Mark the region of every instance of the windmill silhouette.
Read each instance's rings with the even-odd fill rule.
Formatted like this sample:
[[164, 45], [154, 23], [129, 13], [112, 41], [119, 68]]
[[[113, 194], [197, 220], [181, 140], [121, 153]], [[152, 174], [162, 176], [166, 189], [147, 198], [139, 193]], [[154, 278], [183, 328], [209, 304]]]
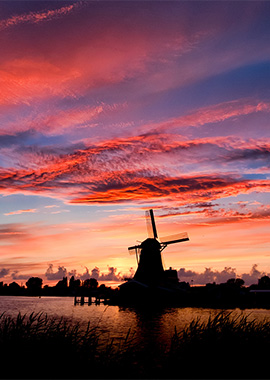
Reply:
[[161, 253], [168, 245], [190, 240], [186, 232], [158, 239], [157, 229], [155, 222], [154, 213], [152, 209], [148, 211], [146, 211], [146, 218], [148, 234], [149, 237], [138, 245], [127, 247], [130, 254], [136, 253], [136, 255], [138, 266], [137, 270], [134, 276], [134, 280], [149, 285], [159, 285], [174, 277], [177, 279], [177, 275], [176, 271], [168, 270], [165, 271], [163, 266]]

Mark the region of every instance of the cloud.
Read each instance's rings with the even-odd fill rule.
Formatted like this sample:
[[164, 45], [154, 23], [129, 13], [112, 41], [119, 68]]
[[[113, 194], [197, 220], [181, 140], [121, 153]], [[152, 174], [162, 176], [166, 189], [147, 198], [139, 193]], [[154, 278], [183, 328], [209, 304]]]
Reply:
[[259, 278], [265, 275], [270, 275], [263, 271], [258, 271], [258, 265], [254, 264], [251, 269], [249, 273], [244, 273], [240, 275], [236, 274], [236, 269], [231, 267], [226, 267], [221, 271], [216, 270], [212, 270], [212, 268], [205, 268], [204, 272], [202, 273], [190, 270], [186, 270], [185, 268], [180, 268], [178, 271], [178, 277], [180, 281], [185, 281], [195, 285], [203, 285], [209, 283], [225, 283], [228, 279], [233, 278], [242, 278], [245, 282], [245, 286], [249, 286], [253, 284], [257, 284]]
[[[242, 278], [245, 282], [245, 286], [257, 283], [259, 278], [265, 275], [270, 276], [270, 273], [258, 270], [258, 265], [254, 263], [249, 273], [238, 274], [235, 268], [229, 266], [224, 268], [223, 270], [215, 270], [209, 267], [205, 268], [204, 272], [198, 272], [184, 268], [180, 268], [177, 273], [180, 281], [184, 281], [194, 285], [203, 285], [214, 282], [218, 284], [227, 282], [228, 279], [235, 278]], [[69, 277], [73, 276], [77, 279], [83, 281], [90, 278], [94, 278], [100, 282], [104, 282], [111, 281], [120, 282], [126, 279], [134, 276], [134, 269], [131, 267], [128, 273], [123, 273], [117, 270], [117, 268], [108, 266], [108, 270], [107, 273], [101, 273], [100, 269], [96, 266], [90, 270], [86, 267], [84, 273], [80, 274], [75, 270], [67, 271], [64, 265], [59, 265], [56, 272], [53, 271], [53, 266], [51, 263], [45, 274], [46, 280], [62, 280], [63, 277]], [[17, 279], [25, 279], [30, 277], [22, 275], [24, 278], [17, 276], [18, 271], [16, 271], [12, 274], [12, 278]], [[5, 275], [9, 273], [8, 271]]]
[[194, 272], [196, 271], [187, 270], [184, 268], [180, 268], [178, 271], [178, 276], [180, 281], [184, 281], [195, 284], [199, 285], [203, 285], [203, 284], [216, 282], [217, 283], [221, 283], [225, 282], [229, 279], [232, 278], [236, 278], [236, 274], [235, 269], [236, 268], [226, 267], [221, 271], [213, 270], [210, 268], [205, 268], [205, 271], [202, 273]]
[[32, 278], [32, 275], [26, 274], [19, 274], [19, 271], [17, 270], [15, 271], [11, 274], [12, 279], [15, 280], [28, 280], [31, 276]]
[[[60, 154], [52, 149], [43, 149], [36, 151], [35, 148], [27, 149], [23, 148], [19, 151], [12, 150], [13, 160], [17, 160], [16, 153], [20, 159], [20, 168], [3, 168], [0, 174], [1, 181], [0, 190], [4, 193], [20, 192], [47, 195], [64, 199], [74, 203], [103, 203], [142, 202], [146, 200], [174, 200], [179, 201], [206, 202], [224, 197], [233, 196], [254, 191], [266, 192], [270, 190], [269, 180], [265, 179], [248, 179], [249, 175], [243, 176], [242, 165], [239, 172], [228, 170], [227, 163], [239, 159], [243, 166], [244, 160], [258, 160], [260, 166], [266, 165], [270, 147], [270, 142], [253, 140], [243, 141], [234, 137], [198, 139], [186, 141], [178, 141], [169, 135], [151, 134], [105, 141], [88, 146], [70, 153]], [[208, 169], [206, 174], [200, 167], [199, 163], [205, 163]], [[188, 170], [191, 165], [194, 171]], [[208, 171], [212, 164], [212, 172]]]
[[192, 201], [209, 201], [221, 198], [243, 194], [255, 191], [270, 191], [270, 186], [268, 181], [254, 181], [242, 180], [237, 176], [217, 176], [211, 175], [207, 176], [173, 177], [158, 176], [146, 177], [131, 173], [119, 173], [119, 177], [115, 179], [111, 178], [109, 183], [96, 183], [92, 190], [90, 188], [88, 193], [72, 200], [71, 203], [79, 204], [96, 203], [101, 204], [135, 202], [139, 202], [159, 200], [170, 202], [180, 202], [183, 204]]
[[[0, 21], [0, 30], [8, 29], [3, 49], [5, 62], [0, 66], [1, 86], [0, 104], [24, 104], [31, 105], [41, 99], [60, 99], [64, 100], [68, 97], [76, 99], [89, 95], [94, 88], [104, 90], [104, 86], [114, 86], [129, 79], [140, 78], [144, 80], [145, 76], [151, 69], [154, 63], [164, 68], [164, 59], [170, 60], [177, 54], [190, 51], [203, 34], [196, 31], [187, 33], [175, 23], [175, 27], [165, 29], [148, 27], [154, 19], [151, 9], [146, 10], [147, 18], [141, 18], [141, 12], [136, 9], [131, 13], [118, 7], [112, 8], [101, 5], [102, 17], [98, 5], [85, 2], [75, 2], [60, 8], [27, 13], [12, 16]], [[43, 25], [39, 28], [37, 24], [55, 20], [50, 26]], [[73, 13], [73, 18], [62, 17]], [[119, 17], [118, 22], [114, 23], [114, 17]], [[17, 26], [28, 26], [18, 30]], [[24, 55], [24, 59], [17, 58]], [[36, 36], [33, 42], [32, 35]], [[57, 20], [61, 16], [61, 22]], [[134, 22], [137, 27], [133, 28]], [[163, 18], [159, 20], [164, 23]]]
[[3, 20], [0, 20], [0, 31], [4, 30], [8, 28], [16, 26], [20, 24], [31, 23], [36, 24], [41, 22], [48, 21], [66, 15], [71, 12], [81, 4], [81, 2], [76, 2], [74, 3], [63, 7], [50, 10], [45, 10], [38, 12], [31, 12], [18, 15], [15, 15]]
[[268, 206], [261, 205], [260, 203], [250, 202], [245, 202], [244, 204], [241, 202], [234, 203], [232, 206], [228, 205], [222, 208], [222, 204], [207, 202], [202, 202], [200, 203], [191, 203], [178, 207], [169, 207], [165, 205], [155, 208], [160, 210], [157, 214], [157, 218], [165, 218], [175, 216], [179, 216], [184, 217], [189, 216], [193, 216], [193, 222], [201, 223], [205, 225], [223, 224], [232, 223], [250, 220], [265, 220], [270, 219], [270, 210]]
[[117, 268], [108, 266], [108, 273], [100, 273], [100, 269], [97, 267], [96, 267], [92, 269], [90, 275], [88, 271], [89, 279], [89, 277], [94, 278], [99, 281], [123, 281], [123, 276], [120, 271], [117, 274]]
[[27, 229], [25, 225], [13, 223], [14, 224], [1, 224], [0, 227], [0, 240], [19, 240], [24, 239], [29, 236], [28, 230]]
[[64, 265], [57, 266], [59, 267], [55, 273], [53, 269], [53, 264], [49, 264], [49, 266], [45, 274], [46, 280], [60, 280], [64, 277], [69, 277], [73, 276], [77, 279], [79, 279], [84, 282], [86, 279], [93, 278], [100, 282], [115, 281], [119, 282], [124, 281], [125, 278], [133, 277], [135, 271], [131, 267], [128, 273], [124, 273], [117, 271], [117, 268], [108, 266], [108, 273], [101, 273], [99, 267], [94, 267], [91, 271], [85, 266], [85, 272], [81, 274], [76, 271], [78, 270], [73, 269], [68, 272]]
[[117, 281], [122, 280], [122, 277], [120, 272], [117, 273], [117, 268], [112, 267], [108, 267], [108, 273], [106, 274], [99, 274], [98, 279], [100, 281]]
[[153, 127], [154, 129], [160, 131], [167, 131], [171, 128], [192, 127], [197, 127], [205, 125], [205, 124], [221, 122], [234, 117], [239, 117], [258, 112], [269, 112], [270, 108], [270, 103], [264, 102], [257, 102], [251, 99], [239, 99], [232, 101], [224, 102], [210, 106], [201, 108], [190, 113], [189, 114], [171, 119], [163, 123], [157, 124], [155, 128], [154, 124]]
[[65, 267], [63, 266], [58, 266], [58, 268], [56, 272], [53, 271], [53, 264], [49, 264], [49, 266], [45, 273], [45, 278], [46, 276], [47, 280], [62, 280], [62, 278], [67, 276], [67, 271]]
[[[18, 117], [14, 120], [6, 123], [1, 126], [0, 131], [1, 138], [5, 139], [7, 143], [10, 142], [10, 144], [15, 143], [17, 139], [33, 135], [35, 133], [41, 133], [46, 136], [51, 136], [69, 133], [73, 133], [80, 128], [88, 128], [96, 125], [92, 123], [102, 113], [109, 110], [111, 106], [100, 105], [92, 107], [88, 106], [77, 107], [73, 107], [63, 110], [56, 107], [50, 107], [50, 109], [42, 112], [38, 112], [34, 109], [27, 117]], [[50, 91], [49, 87], [45, 84], [39, 83], [46, 88]]]
[[79, 279], [82, 281], [86, 281], [84, 280], [91, 278], [89, 277], [93, 277], [94, 276], [90, 276], [89, 271], [90, 270], [86, 267], [85, 266], [85, 272], [83, 274], [79, 274], [78, 275], [77, 270], [74, 269], [69, 272], [68, 273], [69, 277], [74, 276], [74, 278]]
[[265, 275], [270, 276], [270, 273], [267, 273], [263, 271], [258, 270], [258, 265], [256, 264], [254, 264], [251, 269], [249, 273], [245, 273], [241, 275], [241, 278], [245, 281], [245, 285], [248, 285], [255, 284], [259, 281], [257, 280]]
[[[0, 75], [1, 73], [0, 83], [2, 90], [0, 96], [0, 105], [15, 105], [24, 104], [30, 106], [35, 101], [57, 96], [68, 96], [73, 97], [74, 93], [70, 87], [70, 83], [79, 76], [79, 73], [71, 68], [64, 71], [56, 64], [47, 60], [43, 57], [38, 58], [28, 57], [18, 58], [5, 62], [0, 65]], [[27, 130], [24, 125], [11, 125], [16, 132], [23, 132]], [[1, 134], [5, 133], [8, 128], [8, 124], [4, 129], [2, 128]]]
[[20, 209], [22, 210], [18, 210], [7, 213], [5, 213], [3, 214], [7, 216], [12, 215], [18, 215], [24, 213], [36, 213], [37, 211], [37, 209]]
[[10, 273], [10, 270], [5, 268], [2, 268], [0, 271], [0, 278], [2, 278], [6, 276]]

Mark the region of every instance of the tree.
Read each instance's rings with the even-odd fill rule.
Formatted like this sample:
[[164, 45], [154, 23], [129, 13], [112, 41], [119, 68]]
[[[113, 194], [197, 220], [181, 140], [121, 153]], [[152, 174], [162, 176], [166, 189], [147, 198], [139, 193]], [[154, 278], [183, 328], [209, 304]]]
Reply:
[[232, 279], [228, 279], [226, 283], [228, 286], [237, 287], [239, 288], [243, 286], [245, 282], [244, 281], [244, 280], [240, 278], [234, 279], [236, 278], [230, 278]]
[[235, 281], [236, 286], [241, 287], [243, 287], [245, 282], [243, 279], [239, 278], [238, 277]]
[[94, 278], [89, 278], [91, 279], [86, 279], [83, 283], [83, 287], [93, 290], [96, 290], [98, 286], [98, 281]]
[[59, 281], [58, 282], [55, 287], [58, 289], [66, 290], [67, 288], [67, 277], [63, 277], [63, 279]]
[[28, 290], [29, 293], [33, 295], [39, 295], [41, 291], [43, 280], [41, 278], [37, 277], [30, 277], [26, 283], [26, 286]]
[[258, 280], [258, 287], [261, 289], [270, 289], [270, 278], [266, 275], [262, 277]]
[[10, 283], [8, 287], [10, 294], [17, 295], [20, 293], [21, 289], [20, 285], [16, 282], [11, 282], [13, 283]]
[[74, 290], [78, 290], [80, 288], [81, 282], [78, 278], [76, 281], [73, 275], [70, 279], [69, 284], [69, 289], [73, 291]]

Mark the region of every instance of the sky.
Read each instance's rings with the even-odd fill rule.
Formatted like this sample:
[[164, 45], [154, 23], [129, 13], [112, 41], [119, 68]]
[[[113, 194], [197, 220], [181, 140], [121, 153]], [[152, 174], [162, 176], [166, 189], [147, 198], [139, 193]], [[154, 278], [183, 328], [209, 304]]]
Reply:
[[163, 252], [163, 266], [177, 268], [180, 280], [196, 283], [219, 282], [235, 276], [244, 278], [247, 284], [270, 272], [270, 203], [270, 130], [269, 121], [270, 99], [270, 2], [261, 1], [0, 1], [0, 281], [24, 283], [31, 276], [40, 276], [44, 283], [53, 284], [66, 275], [82, 279], [92, 276], [101, 281], [118, 281], [133, 274], [137, 266], [135, 257], [128, 254], [127, 247], [148, 238], [144, 213], [150, 208], [154, 210], [159, 237], [184, 232], [188, 233], [190, 241], [168, 246]]

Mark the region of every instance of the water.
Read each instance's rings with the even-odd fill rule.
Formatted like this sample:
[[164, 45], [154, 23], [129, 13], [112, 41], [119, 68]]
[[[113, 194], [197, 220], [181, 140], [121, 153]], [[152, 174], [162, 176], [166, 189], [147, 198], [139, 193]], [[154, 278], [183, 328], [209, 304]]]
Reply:
[[[59, 318], [63, 317], [73, 323], [79, 322], [84, 327], [90, 320], [90, 326], [97, 327], [97, 331], [101, 332], [104, 339], [125, 337], [130, 329], [134, 340], [136, 340], [141, 344], [152, 344], [167, 347], [176, 328], [179, 331], [187, 325], [192, 319], [200, 317], [203, 320], [207, 320], [210, 315], [214, 315], [222, 310], [220, 309], [196, 308], [154, 308], [142, 309], [116, 306], [94, 305], [88, 306], [87, 304], [74, 306], [74, 300], [70, 297], [30, 297], [0, 296], [0, 313], [5, 312], [6, 315], [17, 316], [18, 312], [29, 315], [32, 311], [36, 313], [41, 312], [45, 313], [50, 317]], [[262, 320], [265, 318], [270, 319], [270, 310], [264, 309], [233, 309], [234, 313], [247, 315], [253, 319]]]

